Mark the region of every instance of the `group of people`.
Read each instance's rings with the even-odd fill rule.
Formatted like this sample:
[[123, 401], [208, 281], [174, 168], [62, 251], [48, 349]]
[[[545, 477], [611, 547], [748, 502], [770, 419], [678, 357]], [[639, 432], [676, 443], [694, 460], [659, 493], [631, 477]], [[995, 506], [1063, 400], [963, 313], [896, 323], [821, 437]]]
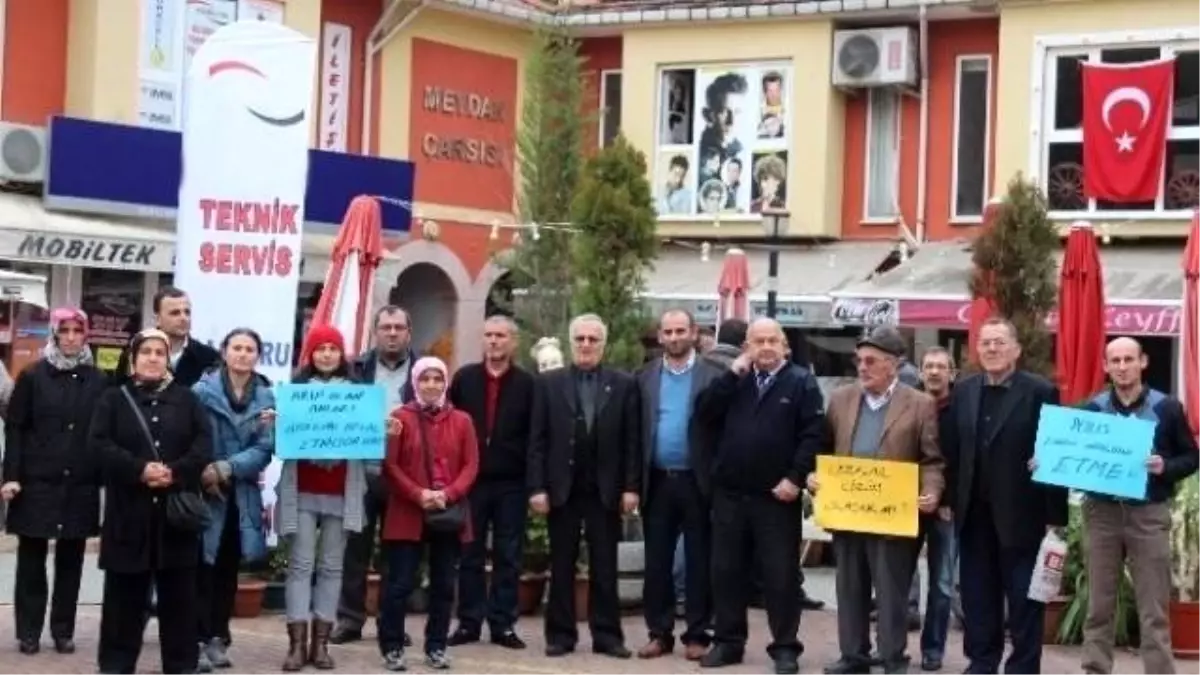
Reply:
[[[382, 460], [285, 460], [274, 517], [287, 551], [285, 671], [335, 668], [329, 645], [363, 639], [366, 579], [380, 533], [384, 577], [377, 634], [385, 669], [406, 670], [406, 607], [427, 566], [429, 606], [422, 648], [428, 668], [449, 668], [448, 649], [488, 638], [500, 648], [526, 648], [516, 631], [518, 582], [528, 513], [547, 518], [550, 554], [549, 595], [543, 621], [547, 657], [571, 654], [578, 645], [574, 581], [582, 543], [586, 543], [591, 651], [629, 659], [620, 616], [617, 554], [623, 516], [640, 512], [646, 532], [644, 606], [648, 640], [635, 654], [643, 660], [667, 656], [676, 649], [676, 581], [682, 582], [683, 656], [709, 669], [743, 661], [751, 587], [761, 586], [775, 672], [798, 673], [800, 611], [806, 606], [799, 560], [804, 492], [820, 497], [816, 458], [824, 453], [919, 464], [920, 533], [916, 539], [834, 531], [839, 658], [826, 673], [905, 672], [910, 593], [920, 550], [927, 546], [931, 581], [921, 648], [922, 669], [941, 669], [958, 564], [968, 672], [998, 672], [1008, 630], [1012, 645], [1005, 672], [1040, 672], [1043, 605], [1026, 598], [1039, 546], [1046, 532], [1067, 525], [1067, 491], [1031, 480], [1039, 408], [1058, 401], [1052, 384], [1017, 367], [1021, 348], [1015, 328], [1003, 318], [984, 323], [977, 344], [982, 372], [956, 381], [951, 354], [937, 347], [922, 355], [912, 387], [905, 339], [893, 328], [875, 328], [856, 343], [857, 381], [823, 396], [813, 373], [792, 362], [784, 330], [772, 319], [723, 323], [710, 346], [687, 311], [666, 311], [657, 326], [663, 354], [632, 374], [604, 364], [608, 332], [602, 317], [584, 314], [570, 322], [568, 363], [546, 358], [536, 374], [517, 366], [518, 327], [503, 315], [485, 320], [481, 360], [451, 372], [444, 362], [412, 353], [410, 316], [390, 305], [374, 316], [375, 349], [352, 361], [337, 329], [320, 324], [307, 331], [295, 383], [380, 385], [386, 393], [386, 454]], [[135, 335], [114, 379], [96, 370], [87, 347], [88, 317], [74, 308], [54, 310], [44, 356], [17, 376], [7, 411], [7, 443], [0, 494], [8, 504], [7, 530], [19, 536], [15, 613], [20, 651], [39, 651], [48, 595], [46, 557], [53, 541], [56, 573], [48, 623], [56, 650], [71, 653], [85, 540], [100, 533], [104, 591], [98, 660], [101, 672], [132, 673], [137, 665], [150, 597], [157, 593], [163, 672], [191, 672], [230, 667], [230, 617], [240, 567], [267, 556], [259, 477], [274, 453], [276, 410], [270, 381], [255, 372], [262, 341], [249, 327], [230, 332], [216, 350], [190, 338], [190, 303], [179, 289], [165, 289], [153, 300], [157, 326]], [[1115, 592], [1125, 554], [1131, 557], [1147, 672], [1173, 672], [1166, 621], [1170, 556], [1163, 513], [1175, 483], [1197, 470], [1197, 447], [1178, 402], [1142, 384], [1146, 356], [1135, 341], [1118, 338], [1105, 353], [1112, 386], [1088, 404], [1099, 412], [1140, 417], [1157, 423], [1147, 499], [1141, 503], [1087, 495], [1089, 597], [1084, 666], [1090, 672], [1111, 672]], [[871, 647], [871, 616], [877, 619], [876, 651]]]

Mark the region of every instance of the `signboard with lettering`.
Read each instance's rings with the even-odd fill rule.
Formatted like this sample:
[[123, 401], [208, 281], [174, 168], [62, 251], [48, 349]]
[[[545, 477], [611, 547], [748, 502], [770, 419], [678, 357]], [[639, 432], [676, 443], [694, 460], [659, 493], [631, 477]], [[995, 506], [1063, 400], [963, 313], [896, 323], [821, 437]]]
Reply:
[[816, 524], [825, 530], [855, 532], [907, 537], [916, 537], [918, 533], [918, 517], [919, 465], [915, 463], [822, 455], [817, 457], [817, 472], [820, 485], [814, 499], [814, 516]]
[[1156, 424], [1147, 420], [1046, 404], [1041, 408], [1034, 454], [1036, 461], [1033, 479], [1037, 482], [1090, 492], [1138, 500], [1145, 499], [1148, 476], [1146, 464], [1152, 448]]
[[282, 459], [333, 460], [365, 459], [378, 460], [384, 458], [386, 410], [384, 387], [376, 385], [342, 384], [283, 384], [277, 386], [276, 454]]
[[871, 299], [837, 298], [833, 300], [831, 314], [834, 322], [848, 325], [861, 326], [898, 325], [900, 320], [898, 301], [887, 299]]

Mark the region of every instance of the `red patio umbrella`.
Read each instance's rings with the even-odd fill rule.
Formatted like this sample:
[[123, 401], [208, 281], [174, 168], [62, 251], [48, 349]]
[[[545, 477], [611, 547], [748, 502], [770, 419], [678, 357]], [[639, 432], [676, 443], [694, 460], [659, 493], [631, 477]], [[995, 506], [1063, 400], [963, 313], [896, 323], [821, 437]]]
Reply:
[[[978, 363], [977, 345], [978, 333], [984, 322], [998, 312], [990, 287], [991, 273], [985, 277], [987, 290], [974, 298], [969, 309], [968, 322], [968, 362], [973, 363]], [[982, 232], [991, 228], [999, 214], [1003, 204], [1002, 200], [994, 196], [985, 206], [982, 219]]]
[[359, 196], [353, 199], [347, 210], [332, 251], [330, 267], [312, 321], [312, 325], [327, 324], [337, 327], [346, 339], [347, 356], [355, 356], [367, 346], [367, 315], [371, 302], [375, 273], [382, 256], [382, 222], [380, 205], [374, 197]]
[[1060, 273], [1059, 296], [1059, 319], [1056, 340], [1056, 364], [1061, 404], [1074, 406], [1104, 387], [1103, 356], [1105, 346], [1103, 273], [1096, 239], [1092, 226], [1080, 220], [1072, 225], [1067, 240], [1065, 253]]
[[728, 319], [739, 319], [749, 322], [750, 314], [748, 296], [750, 285], [748, 260], [744, 251], [733, 247], [726, 252], [718, 284], [718, 324]]
[[1194, 434], [1200, 433], [1200, 324], [1200, 260], [1200, 211], [1194, 215], [1183, 259], [1184, 280], [1182, 318], [1181, 383], [1188, 419]]

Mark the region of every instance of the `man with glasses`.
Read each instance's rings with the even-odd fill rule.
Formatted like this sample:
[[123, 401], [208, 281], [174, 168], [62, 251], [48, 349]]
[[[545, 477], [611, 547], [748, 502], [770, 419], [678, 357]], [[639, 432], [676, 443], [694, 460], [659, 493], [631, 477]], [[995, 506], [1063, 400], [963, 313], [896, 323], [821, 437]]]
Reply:
[[[382, 521], [387, 508], [387, 487], [380, 470], [381, 462], [368, 463], [368, 491], [365, 497], [364, 523], [361, 532], [349, 534], [343, 564], [343, 578], [338, 613], [338, 624], [329, 641], [338, 644], [360, 640], [366, 617], [366, 580], [375, 550], [377, 530], [382, 529]], [[410, 375], [411, 368], [416, 359], [411, 349], [411, 322], [407, 311], [395, 305], [386, 305], [377, 312], [374, 319], [375, 347], [364, 354], [355, 364], [355, 370], [363, 382], [373, 382], [385, 390], [387, 410], [392, 410], [413, 399], [413, 392]], [[412, 642], [406, 634], [406, 647]]]

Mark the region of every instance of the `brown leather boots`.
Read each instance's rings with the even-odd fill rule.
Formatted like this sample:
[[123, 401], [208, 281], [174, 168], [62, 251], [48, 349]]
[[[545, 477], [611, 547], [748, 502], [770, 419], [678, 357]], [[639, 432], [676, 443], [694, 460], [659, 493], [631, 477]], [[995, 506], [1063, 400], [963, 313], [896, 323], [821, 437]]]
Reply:
[[320, 670], [331, 670], [336, 666], [328, 650], [329, 638], [333, 628], [333, 622], [313, 620], [311, 626], [311, 642], [309, 639], [308, 624], [301, 622], [287, 623], [289, 649], [282, 666], [283, 672], [298, 672], [306, 665], [311, 664]]

